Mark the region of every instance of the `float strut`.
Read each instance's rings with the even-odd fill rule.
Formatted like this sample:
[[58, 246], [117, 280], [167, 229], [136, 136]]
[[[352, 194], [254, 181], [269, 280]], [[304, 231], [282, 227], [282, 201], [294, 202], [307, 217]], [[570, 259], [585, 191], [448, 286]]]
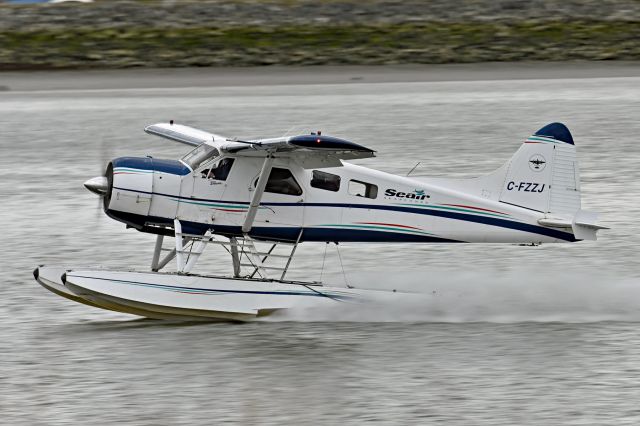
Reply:
[[236, 237], [230, 237], [230, 252], [232, 257], [233, 269], [233, 273], [236, 278], [240, 276], [241, 271], [240, 258], [238, 250], [238, 242]]
[[163, 243], [164, 235], [160, 234], [158, 235], [157, 235], [151, 266], [151, 270], [155, 272], [159, 270], [158, 266]]

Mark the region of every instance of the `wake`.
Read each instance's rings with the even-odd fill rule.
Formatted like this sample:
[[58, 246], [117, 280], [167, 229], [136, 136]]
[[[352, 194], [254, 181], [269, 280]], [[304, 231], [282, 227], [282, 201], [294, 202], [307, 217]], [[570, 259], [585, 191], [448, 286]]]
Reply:
[[270, 319], [282, 321], [381, 322], [488, 322], [504, 323], [525, 322], [563, 322], [576, 323], [610, 321], [640, 322], [640, 279], [620, 277], [613, 272], [601, 272], [597, 273], [562, 270], [549, 272], [525, 269], [501, 272], [484, 270], [471, 272], [442, 270], [421, 274], [413, 274], [389, 272], [371, 274], [361, 273], [350, 277], [351, 283], [357, 288], [398, 290], [373, 303], [361, 304], [343, 303], [327, 308], [317, 309], [293, 310]]

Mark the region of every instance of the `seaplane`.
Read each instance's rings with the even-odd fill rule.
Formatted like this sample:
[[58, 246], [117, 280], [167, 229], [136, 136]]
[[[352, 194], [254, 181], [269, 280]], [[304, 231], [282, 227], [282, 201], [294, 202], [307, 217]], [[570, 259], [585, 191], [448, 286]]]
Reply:
[[[83, 185], [101, 198], [105, 214], [129, 228], [157, 236], [148, 271], [72, 268], [41, 265], [33, 271], [37, 281], [47, 289], [70, 300], [95, 307], [155, 319], [249, 321], [285, 310], [366, 303], [399, 293], [286, 279], [297, 246], [303, 242], [422, 243], [501, 243], [527, 245], [595, 240], [597, 231], [606, 228], [598, 224], [596, 213], [581, 209], [581, 192], [576, 148], [570, 131], [563, 123], [548, 124], [523, 141], [513, 157], [492, 173], [471, 179], [434, 178], [399, 176], [353, 164], [346, 160], [373, 158], [376, 151], [356, 143], [317, 132], [302, 135], [250, 140], [230, 138], [170, 121], [146, 126], [146, 133], [190, 146], [190, 151], [179, 160], [144, 157], [120, 157], [108, 162], [104, 175], [87, 180]], [[225, 275], [193, 273], [196, 264], [210, 244], [224, 248], [230, 257], [232, 273]], [[175, 271], [164, 270], [175, 259]]]

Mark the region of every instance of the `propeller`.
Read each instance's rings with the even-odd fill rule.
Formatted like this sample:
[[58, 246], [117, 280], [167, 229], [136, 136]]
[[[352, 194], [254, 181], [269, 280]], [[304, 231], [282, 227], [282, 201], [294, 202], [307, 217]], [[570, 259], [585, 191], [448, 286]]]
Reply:
[[105, 140], [103, 135], [100, 142], [100, 162], [101, 166], [100, 175], [84, 182], [85, 188], [99, 196], [96, 214], [99, 218], [100, 212], [103, 208], [104, 201], [104, 197], [108, 195], [109, 187], [109, 180], [108, 178], [109, 170], [102, 169], [103, 165], [108, 164], [112, 157], [111, 152], [111, 147]]

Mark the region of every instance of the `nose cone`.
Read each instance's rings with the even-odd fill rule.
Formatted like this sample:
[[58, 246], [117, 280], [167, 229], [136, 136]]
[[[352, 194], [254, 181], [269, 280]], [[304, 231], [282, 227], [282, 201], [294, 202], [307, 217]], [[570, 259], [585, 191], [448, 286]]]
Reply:
[[95, 177], [86, 181], [84, 185], [87, 189], [96, 194], [102, 196], [106, 195], [108, 188], [108, 181], [107, 177], [101, 176], [99, 177]]

